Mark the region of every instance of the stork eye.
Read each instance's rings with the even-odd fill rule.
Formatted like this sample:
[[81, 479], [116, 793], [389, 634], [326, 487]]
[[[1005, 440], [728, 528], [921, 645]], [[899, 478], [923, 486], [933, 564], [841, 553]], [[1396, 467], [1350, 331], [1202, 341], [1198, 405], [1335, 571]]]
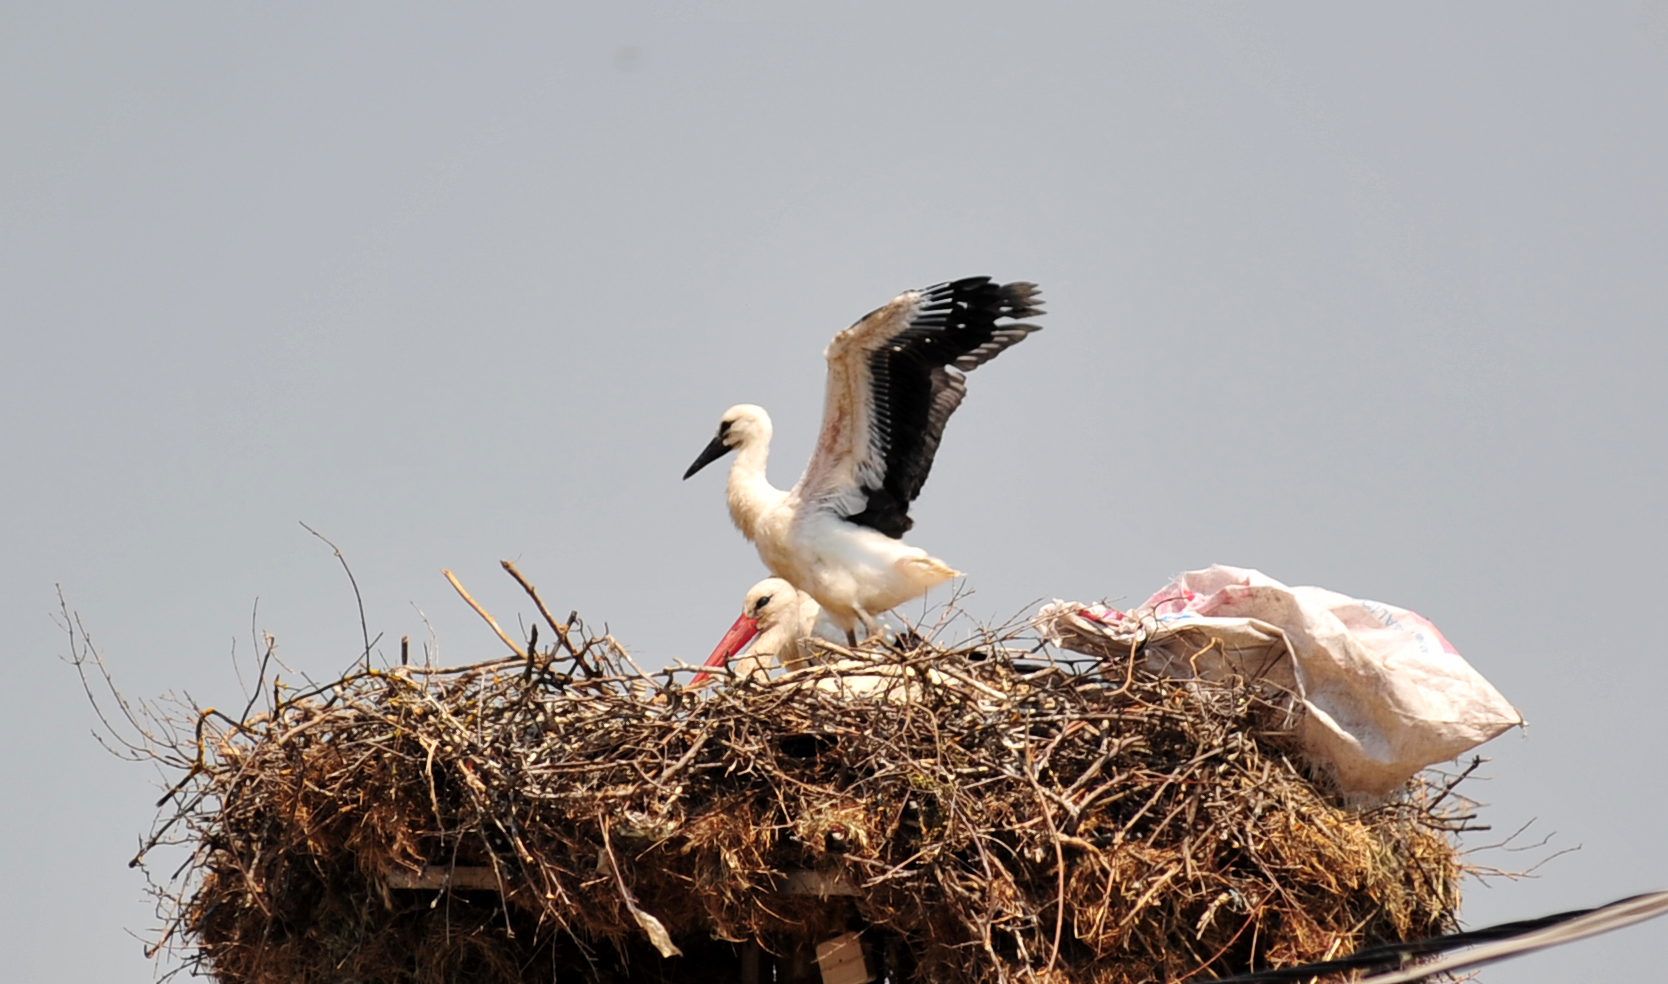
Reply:
[[754, 612], [760, 612], [771, 601], [772, 595], [765, 595], [758, 600], [754, 607]]

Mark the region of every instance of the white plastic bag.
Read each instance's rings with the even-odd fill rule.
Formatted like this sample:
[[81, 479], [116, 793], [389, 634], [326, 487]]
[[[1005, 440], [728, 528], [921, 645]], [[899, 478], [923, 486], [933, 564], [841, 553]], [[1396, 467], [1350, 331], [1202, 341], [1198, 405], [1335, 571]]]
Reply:
[[1060, 601], [1042, 608], [1035, 623], [1050, 641], [1067, 649], [1111, 658], [1139, 647], [1153, 670], [1182, 677], [1262, 679], [1289, 690], [1305, 709], [1298, 732], [1311, 763], [1331, 774], [1344, 796], [1360, 801], [1386, 798], [1423, 767], [1452, 759], [1523, 721], [1518, 711], [1456, 652], [1434, 625], [1411, 611], [1314, 587], [1289, 587], [1255, 570], [1217, 566], [1180, 575], [1133, 613]]

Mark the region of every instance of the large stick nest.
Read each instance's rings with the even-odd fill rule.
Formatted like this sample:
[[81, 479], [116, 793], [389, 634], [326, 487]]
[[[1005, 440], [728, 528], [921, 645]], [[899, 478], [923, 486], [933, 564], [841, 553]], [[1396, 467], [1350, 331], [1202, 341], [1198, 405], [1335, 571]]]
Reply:
[[162, 888], [174, 901], [165, 935], [193, 968], [228, 983], [735, 979], [750, 954], [788, 981], [803, 970], [808, 945], [857, 929], [875, 967], [895, 981], [1181, 982], [1315, 959], [1450, 929], [1458, 902], [1454, 800], [1421, 778], [1386, 807], [1346, 809], [1296, 763], [1289, 696], [1257, 683], [1185, 683], [1143, 675], [1138, 657], [1095, 662], [991, 632], [951, 649], [920, 640], [769, 679], [726, 679], [694, 692], [684, 669], [645, 675], [609, 636], [593, 637], [570, 618], [552, 649], [458, 668], [360, 668], [324, 686], [288, 691], [263, 680], [267, 709], [238, 719], [202, 711], [177, 745], [188, 773], [165, 801], [154, 844], [186, 831], [191, 858]]

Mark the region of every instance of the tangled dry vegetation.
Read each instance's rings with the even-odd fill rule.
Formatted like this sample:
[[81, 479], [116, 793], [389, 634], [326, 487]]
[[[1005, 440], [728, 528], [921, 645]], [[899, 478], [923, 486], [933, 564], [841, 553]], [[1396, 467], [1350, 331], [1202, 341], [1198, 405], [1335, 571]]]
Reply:
[[[815, 980], [814, 944], [856, 930], [872, 970], [884, 980], [944, 983], [1201, 981], [1449, 930], [1458, 901], [1455, 831], [1468, 819], [1451, 785], [1411, 784], [1405, 796], [1369, 812], [1339, 807], [1295, 765], [1288, 742], [1290, 703], [1256, 684], [1202, 685], [1145, 677], [1135, 656], [1107, 662], [1047, 650], [1020, 632], [986, 633], [949, 648], [919, 640], [901, 648], [854, 653], [841, 665], [690, 690], [687, 668], [647, 674], [609, 637], [554, 618], [538, 603], [552, 645], [455, 668], [369, 666], [300, 690], [275, 681], [265, 660], [256, 699], [240, 715], [184, 706], [170, 738], [130, 743], [177, 771], [146, 852], [173, 841], [190, 854], [181, 870], [156, 878], [164, 922], [159, 944], [181, 955], [184, 966], [226, 983]], [[152, 735], [165, 734], [137, 708], [119, 704]]]

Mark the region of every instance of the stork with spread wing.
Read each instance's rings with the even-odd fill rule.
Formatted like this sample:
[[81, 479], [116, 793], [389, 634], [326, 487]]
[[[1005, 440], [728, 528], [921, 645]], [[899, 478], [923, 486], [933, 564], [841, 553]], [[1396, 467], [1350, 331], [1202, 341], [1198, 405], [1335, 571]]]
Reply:
[[766, 411], [746, 403], [726, 410], [716, 436], [685, 473], [686, 479], [729, 452], [737, 452], [726, 487], [731, 519], [757, 549], [768, 570], [811, 596], [854, 643], [859, 622], [871, 638], [880, 635], [878, 616], [960, 573], [900, 537], [913, 526], [907, 512], [928, 477], [946, 422], [965, 396], [965, 373], [990, 360], [1038, 328], [1017, 320], [1042, 315], [1037, 287], [1029, 283], [996, 284], [986, 277], [972, 277], [905, 293], [836, 335], [824, 354], [829, 367], [822, 429], [806, 472], [791, 490], [779, 490], [768, 483], [765, 469], [773, 426]]

